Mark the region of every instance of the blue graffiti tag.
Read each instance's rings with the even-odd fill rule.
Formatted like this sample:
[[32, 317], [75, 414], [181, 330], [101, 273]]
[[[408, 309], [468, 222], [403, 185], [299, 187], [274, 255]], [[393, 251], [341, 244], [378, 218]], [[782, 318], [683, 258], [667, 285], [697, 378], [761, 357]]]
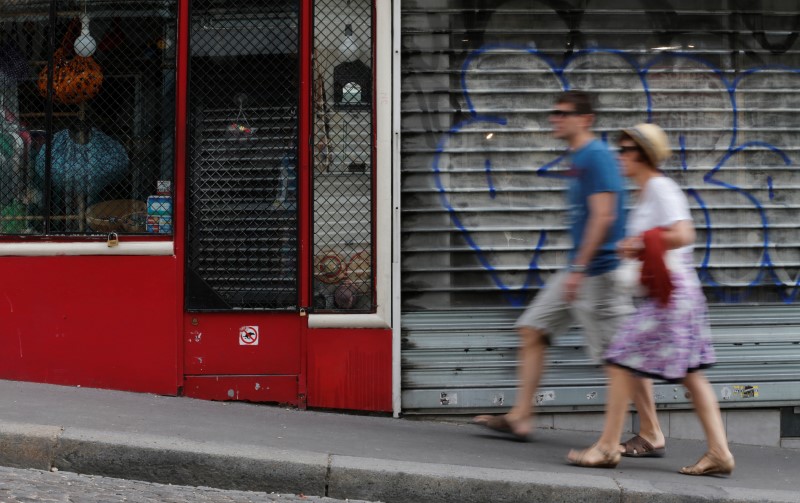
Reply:
[[496, 196], [496, 190], [493, 182], [491, 170], [491, 161], [487, 159], [485, 163], [485, 171], [487, 179], [487, 185], [489, 189], [490, 196], [493, 200]]
[[[689, 53], [664, 51], [641, 66], [632, 55], [622, 50], [597, 48], [575, 51], [560, 65], [536, 49], [525, 46], [493, 44], [472, 51], [465, 59], [461, 67], [460, 84], [469, 117], [453, 126], [438, 141], [432, 164], [433, 173], [442, 206], [447, 210], [451, 222], [475, 254], [479, 263], [489, 274], [496, 287], [503, 291], [510, 304], [517, 306], [523, 302], [524, 292], [534, 285], [540, 286], [544, 283], [539, 275], [538, 261], [547, 239], [547, 230], [541, 230], [522, 286], [514, 289], [506, 285], [482, 248], [476, 242], [468, 228], [462, 223], [457, 210], [451, 204], [447, 189], [442, 180], [440, 163], [449, 141], [467, 127], [482, 123], [497, 126], [506, 126], [508, 122], [504, 117], [478, 113], [471, 97], [467, 79], [472, 64], [482, 55], [496, 51], [519, 51], [535, 57], [551, 71], [562, 91], [570, 89], [570, 83], [565, 73], [567, 66], [577, 58], [589, 54], [605, 54], [617, 56], [630, 66], [639, 79], [646, 102], [646, 121], [653, 122], [653, 100], [648, 81], [652, 69], [667, 58], [686, 60], [706, 67], [722, 84], [730, 104], [732, 117], [731, 139], [723, 155], [703, 177], [703, 182], [740, 195], [751, 205], [758, 215], [763, 238], [760, 243], [760, 256], [757, 275], [746, 287], [750, 288], [768, 281], [777, 286], [786, 286], [775, 272], [776, 266], [770, 255], [770, 227], [766, 211], [760, 200], [747, 190], [722, 178], [723, 167], [734, 155], [749, 149], [768, 150], [777, 155], [787, 167], [793, 162], [783, 150], [766, 142], [752, 141], [738, 145], [739, 112], [736, 100], [736, 91], [744, 78], [765, 71], [778, 69], [800, 75], [800, 70], [781, 66], [768, 66], [746, 70], [733, 80], [728, 79], [723, 71], [702, 58]], [[712, 287], [724, 287], [714, 279], [710, 269], [713, 226], [709, 207], [695, 188], [688, 188], [687, 193], [696, 202], [704, 216], [705, 239], [703, 257], [698, 267], [698, 274], [703, 283]], [[564, 160], [566, 154], [554, 152], [555, 158], [535, 168], [537, 176], [561, 178], [566, 175], [551, 169]], [[489, 196], [494, 200], [498, 191], [492, 173], [492, 162], [487, 159], [484, 165]], [[800, 276], [787, 292], [779, 292], [780, 298], [787, 303], [795, 302], [800, 288]], [[688, 171], [686, 137], [679, 134], [680, 164], [682, 171]], [[774, 180], [770, 175], [766, 180], [769, 200], [774, 200]], [[744, 297], [730, 296], [724, 297], [720, 294], [721, 301], [737, 302]], [[602, 140], [607, 142], [608, 138], [604, 133]]]

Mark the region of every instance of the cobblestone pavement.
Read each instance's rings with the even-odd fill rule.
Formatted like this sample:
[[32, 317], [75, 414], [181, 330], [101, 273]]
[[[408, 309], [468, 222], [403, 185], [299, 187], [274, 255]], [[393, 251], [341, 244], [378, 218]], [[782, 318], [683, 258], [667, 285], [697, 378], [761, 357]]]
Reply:
[[[301, 495], [290, 495], [224, 490], [202, 487], [175, 486], [61, 472], [49, 472], [25, 469], [16, 469], [0, 467], [0, 502], [5, 503], [55, 502], [62, 503], [114, 503], [118, 502], [143, 503], [147, 502], [172, 503], [345, 503], [341, 500]], [[351, 503], [360, 503], [353, 500], [346, 500]]]

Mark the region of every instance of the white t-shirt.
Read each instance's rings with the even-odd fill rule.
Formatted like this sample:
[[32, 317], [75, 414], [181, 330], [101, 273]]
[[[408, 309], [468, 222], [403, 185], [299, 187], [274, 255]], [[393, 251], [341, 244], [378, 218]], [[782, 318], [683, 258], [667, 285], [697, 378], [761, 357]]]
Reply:
[[[641, 190], [636, 204], [628, 216], [626, 227], [626, 236], [639, 236], [644, 232], [652, 228], [669, 226], [681, 220], [692, 220], [687, 199], [680, 187], [672, 179], [665, 176], [657, 176], [651, 178]], [[674, 251], [691, 253], [693, 248], [691, 244]]]

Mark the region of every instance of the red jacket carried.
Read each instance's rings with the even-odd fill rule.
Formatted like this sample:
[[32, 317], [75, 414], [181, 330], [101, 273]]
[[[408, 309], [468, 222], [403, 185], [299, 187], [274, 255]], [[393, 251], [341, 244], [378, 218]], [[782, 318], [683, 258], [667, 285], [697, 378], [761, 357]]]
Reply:
[[668, 304], [673, 288], [669, 269], [666, 264], [665, 259], [666, 247], [663, 238], [663, 229], [657, 227], [644, 232], [642, 237], [644, 245], [639, 257], [642, 262], [641, 273], [641, 283], [645, 286], [648, 296], [658, 301], [663, 308]]

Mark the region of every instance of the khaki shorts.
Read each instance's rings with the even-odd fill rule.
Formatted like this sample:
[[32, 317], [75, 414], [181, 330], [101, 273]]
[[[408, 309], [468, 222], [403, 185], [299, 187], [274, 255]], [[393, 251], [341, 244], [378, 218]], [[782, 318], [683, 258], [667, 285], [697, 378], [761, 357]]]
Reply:
[[585, 277], [579, 287], [577, 298], [573, 303], [567, 303], [564, 298], [564, 283], [570, 272], [566, 271], [558, 272], [549, 279], [545, 286], [515, 323], [515, 328], [528, 327], [542, 331], [548, 338], [557, 337], [567, 331], [569, 327], [577, 322], [583, 327], [586, 341], [591, 358], [600, 364], [604, 353], [624, 318], [634, 312], [632, 301], [618, 278], [618, 271], [614, 270], [603, 274]]

